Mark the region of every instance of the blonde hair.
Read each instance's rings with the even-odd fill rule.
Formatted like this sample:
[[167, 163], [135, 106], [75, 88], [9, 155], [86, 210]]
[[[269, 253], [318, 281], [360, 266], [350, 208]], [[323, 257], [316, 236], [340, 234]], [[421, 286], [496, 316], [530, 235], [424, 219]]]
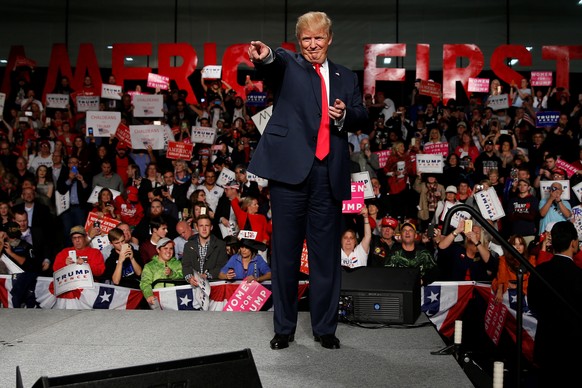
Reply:
[[299, 17], [296, 24], [296, 36], [299, 41], [300, 35], [303, 31], [307, 29], [316, 30], [326, 30], [328, 34], [328, 38], [332, 36], [332, 22], [326, 13], [313, 11], [304, 14]]

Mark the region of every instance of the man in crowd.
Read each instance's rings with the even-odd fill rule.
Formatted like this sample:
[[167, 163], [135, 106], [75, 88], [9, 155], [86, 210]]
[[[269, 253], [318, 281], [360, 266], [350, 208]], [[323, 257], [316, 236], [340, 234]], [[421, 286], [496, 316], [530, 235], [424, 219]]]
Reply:
[[181, 260], [183, 256], [184, 248], [187, 241], [195, 234], [193, 229], [187, 221], [181, 221], [177, 222], [176, 229], [178, 236], [174, 240], [174, 245], [175, 255], [177, 259]]
[[396, 251], [401, 248], [400, 242], [396, 241], [394, 237], [394, 233], [398, 226], [398, 221], [392, 217], [387, 216], [382, 219], [380, 236], [376, 235], [373, 235], [367, 265], [370, 267], [384, 267], [388, 258]]

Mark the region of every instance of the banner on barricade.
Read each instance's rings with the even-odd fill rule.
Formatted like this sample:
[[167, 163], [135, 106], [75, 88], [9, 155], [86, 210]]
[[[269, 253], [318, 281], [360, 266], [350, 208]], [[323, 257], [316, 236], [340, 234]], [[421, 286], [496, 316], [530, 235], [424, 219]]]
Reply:
[[249, 282], [251, 283], [242, 282], [237, 289], [229, 299], [226, 305], [224, 306], [223, 311], [254, 312], [259, 311], [271, 295], [271, 291], [256, 281]]
[[68, 265], [54, 272], [53, 276], [54, 282], [54, 290], [56, 297], [67, 292], [78, 289], [88, 289], [93, 288], [93, 276], [89, 264], [85, 263], [83, 264], [74, 264]]

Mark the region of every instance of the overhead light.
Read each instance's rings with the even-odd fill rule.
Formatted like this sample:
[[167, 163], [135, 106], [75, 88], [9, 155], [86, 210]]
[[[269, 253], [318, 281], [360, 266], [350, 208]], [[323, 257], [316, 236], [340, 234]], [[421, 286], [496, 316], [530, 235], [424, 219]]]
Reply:
[[518, 63], [518, 59], [511, 59], [510, 63], [508, 63], [512, 66], [517, 64]]
[[533, 47], [531, 46], [526, 46], [526, 50], [528, 51], [532, 51], [533, 49]]
[[582, 5], [582, 0], [580, 0], [578, 4], [578, 5]]
[[126, 57], [125, 60], [129, 62], [132, 62], [134, 59], [131, 57]]
[[384, 64], [390, 64], [392, 60], [392, 58], [384, 58]]
[[108, 45], [107, 48], [107, 49], [111, 49], [114, 47], [112, 45]]
[[6, 59], [0, 59], [0, 63], [5, 64], [8, 62]]

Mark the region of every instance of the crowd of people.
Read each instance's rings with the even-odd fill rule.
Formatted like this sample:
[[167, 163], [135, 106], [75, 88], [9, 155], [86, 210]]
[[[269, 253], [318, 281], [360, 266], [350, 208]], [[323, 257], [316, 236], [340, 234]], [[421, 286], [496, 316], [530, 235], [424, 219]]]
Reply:
[[[217, 133], [215, 144], [195, 144], [191, 160], [167, 159], [165, 150], [133, 150], [115, 137], [95, 137], [87, 132], [85, 114], [75, 110], [75, 93], [64, 76], [54, 92], [71, 96], [67, 109], [49, 109], [36, 97], [34, 86], [19, 78], [8, 99], [0, 126], [0, 207], [2, 252], [24, 270], [23, 279], [45, 276], [70, 263], [89, 262], [96, 280], [143, 290], [145, 298], [152, 304], [151, 282], [160, 278], [182, 279], [197, 287], [199, 279], [270, 280], [270, 248], [272, 227], [269, 184], [246, 171], [261, 135], [250, 116], [264, 107], [251, 106], [228, 85], [220, 80], [202, 80], [204, 96], [198, 96], [199, 104], [187, 104], [185, 90], [149, 91], [164, 94], [164, 114], [160, 121], [171, 128], [177, 141], [190, 142], [191, 127], [214, 127]], [[476, 223], [461, 219], [448, 235], [441, 234], [446, 213], [456, 204], [463, 203], [477, 207], [473, 194], [493, 188], [507, 215], [489, 223], [535, 266], [552, 254], [550, 229], [557, 221], [576, 221], [580, 201], [572, 187], [582, 181], [582, 103], [563, 88], [533, 88], [525, 78], [519, 85], [506, 85], [512, 106], [497, 111], [488, 106], [488, 97], [502, 93], [499, 80], [491, 80], [491, 93], [472, 94], [466, 106], [419, 95], [416, 83], [408, 101], [397, 104], [381, 91], [363, 98], [369, 117], [369, 125], [348, 134], [352, 172], [368, 171], [375, 197], [367, 199], [362, 214], [343, 216], [342, 263], [360, 262], [364, 266], [419, 267], [424, 285], [436, 280], [467, 280], [490, 281], [498, 301], [506, 289], [514, 287], [519, 262]], [[425, 146], [439, 144], [445, 161], [442, 174], [416, 172], [415, 156], [425, 152]], [[131, 94], [124, 92], [120, 100], [101, 100], [100, 110], [121, 112], [122, 123], [132, 126], [151, 122], [132, 114]], [[536, 128], [536, 114], [546, 111], [560, 112], [557, 125]], [[225, 167], [235, 173], [235, 179], [220, 185], [216, 181]], [[560, 159], [579, 170], [573, 175], [556, 165]], [[257, 232], [255, 239], [236, 239], [241, 230]], [[83, 91], [93, 90], [92, 79], [86, 76]], [[246, 92], [259, 92], [248, 76]], [[385, 150], [390, 151], [385, 162], [379, 162]], [[114, 228], [104, 228], [105, 221], [117, 224]], [[266, 89], [265, 105], [273, 100]], [[69, 205], [64, 209], [58, 207], [63, 198]], [[0, 272], [8, 273], [5, 263], [0, 263]], [[550, 184], [547, 192], [543, 190], [545, 180]], [[73, 247], [77, 257], [68, 255]], [[107, 81], [115, 85], [115, 76]], [[91, 214], [95, 222], [86, 222]]]

